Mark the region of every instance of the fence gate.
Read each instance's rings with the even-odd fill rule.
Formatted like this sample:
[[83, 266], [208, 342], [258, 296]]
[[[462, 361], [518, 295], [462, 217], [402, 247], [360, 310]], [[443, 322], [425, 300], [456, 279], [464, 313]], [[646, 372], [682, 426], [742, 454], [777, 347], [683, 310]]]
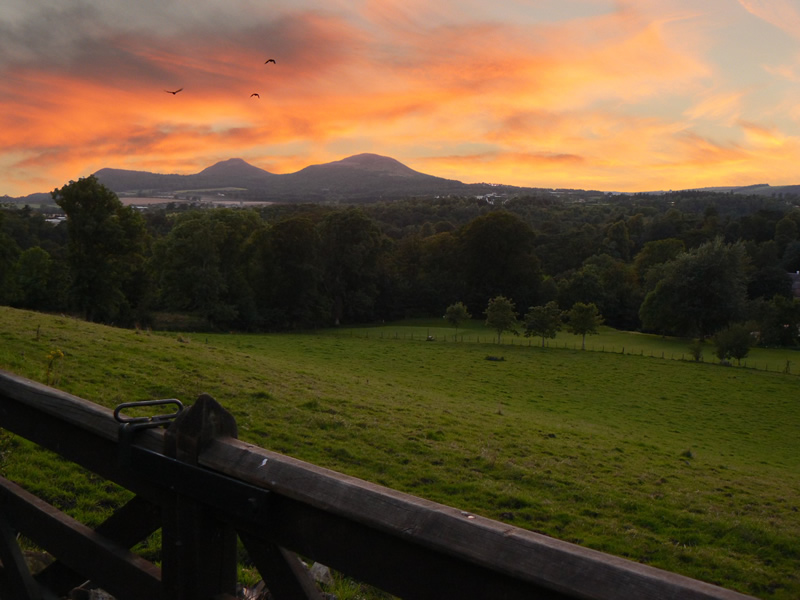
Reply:
[[[231, 600], [236, 593], [237, 539], [243, 545], [275, 600], [320, 600], [321, 594], [297, 555], [318, 562], [405, 599], [582, 600], [744, 600], [747, 596], [696, 580], [595, 551], [360, 480], [240, 441], [234, 417], [210, 396], [201, 395], [191, 407], [166, 416], [128, 417], [136, 405], [126, 404], [113, 411], [83, 399], [0, 370], [0, 426], [34, 442], [133, 492], [131, 499], [94, 530], [87, 527], [6, 479], [0, 479], [0, 600], [48, 600], [63, 597], [88, 580], [122, 600]], [[16, 535], [22, 534], [57, 559], [38, 573], [30, 573]], [[160, 528], [162, 543], [160, 568], [129, 550]], [[176, 399], [158, 402], [181, 407]]]

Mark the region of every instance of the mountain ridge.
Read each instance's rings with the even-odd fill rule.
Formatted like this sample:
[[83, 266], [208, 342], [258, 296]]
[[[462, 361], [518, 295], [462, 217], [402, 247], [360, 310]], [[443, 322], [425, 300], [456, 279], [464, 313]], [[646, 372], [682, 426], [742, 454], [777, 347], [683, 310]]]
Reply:
[[[184, 175], [112, 168], [102, 168], [93, 174], [103, 184], [120, 196], [214, 196], [223, 192], [226, 196], [245, 201], [298, 202], [363, 202], [425, 196], [467, 195], [472, 196], [521, 195], [544, 191], [552, 192], [552, 188], [528, 187], [481, 183], [469, 184], [416, 171], [393, 158], [371, 153], [361, 153], [331, 162], [307, 166], [293, 173], [276, 174], [253, 165], [240, 158], [222, 160], [193, 174]], [[748, 186], [720, 186], [680, 190], [761, 195], [800, 194], [800, 185], [774, 186], [762, 183]], [[0, 200], [22, 202], [27, 200], [37, 202], [49, 199], [50, 193], [37, 193], [18, 198], [3, 196]], [[615, 192], [574, 189], [559, 189], [563, 191], [608, 194]], [[667, 192], [651, 191], [643, 194], [663, 194]]]
[[417, 195], [433, 195], [475, 193], [475, 186], [492, 188], [486, 184], [468, 184], [423, 173], [414, 170], [393, 158], [370, 153], [362, 153], [332, 162], [308, 166], [296, 172], [285, 174], [275, 174], [254, 166], [239, 158], [221, 161], [195, 174], [186, 175], [166, 174], [107, 168], [101, 169], [94, 174], [102, 184], [118, 194], [172, 193], [228, 189], [238, 197], [246, 200], [297, 201], [341, 201], [396, 198]]

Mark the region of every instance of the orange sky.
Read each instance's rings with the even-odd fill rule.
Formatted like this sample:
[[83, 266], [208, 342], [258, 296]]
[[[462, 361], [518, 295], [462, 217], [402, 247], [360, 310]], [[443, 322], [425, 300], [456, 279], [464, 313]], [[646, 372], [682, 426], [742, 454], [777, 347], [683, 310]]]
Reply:
[[0, 18], [0, 195], [18, 196], [49, 191], [105, 167], [188, 174], [234, 156], [274, 173], [286, 173], [363, 152], [392, 156], [417, 171], [467, 182], [495, 182], [525, 186], [634, 191], [762, 183], [800, 185], [800, 0], [645, 0], [632, 2], [597, 0], [401, 1], [389, 0], [274, 0], [268, 3], [243, 0], [86, 0], [82, 2], [6, 0]]

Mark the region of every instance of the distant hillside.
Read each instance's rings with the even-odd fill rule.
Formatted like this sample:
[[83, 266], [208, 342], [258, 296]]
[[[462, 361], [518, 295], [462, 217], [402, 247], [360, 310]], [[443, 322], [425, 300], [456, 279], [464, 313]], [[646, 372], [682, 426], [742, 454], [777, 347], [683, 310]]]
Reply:
[[38, 192], [21, 197], [13, 197], [6, 195], [0, 197], [0, 205], [5, 204], [16, 204], [18, 205], [22, 204], [37, 205], [52, 205], [53, 201], [50, 193]]
[[274, 174], [251, 165], [239, 158], [219, 162], [194, 175], [174, 175], [106, 168], [95, 173], [100, 182], [119, 194], [132, 194], [155, 195], [185, 191], [209, 191], [226, 189], [226, 196], [247, 200], [264, 200], [278, 202], [324, 202], [328, 201], [353, 202], [400, 198], [413, 196], [506, 194], [514, 195], [535, 189], [483, 184], [469, 184], [421, 173], [410, 168], [395, 159], [374, 154], [365, 153], [328, 163], [308, 166], [298, 172], [287, 174]]
[[698, 188], [697, 191], [703, 191], [723, 193], [730, 193], [748, 195], [770, 196], [782, 194], [790, 194], [795, 195], [800, 194], [800, 185], [771, 186], [765, 183], [757, 184], [745, 186], [718, 186], [714, 187]]
[[[463, 196], [517, 196], [551, 190], [547, 188], [520, 187], [490, 184], [468, 184], [415, 171], [393, 158], [369, 153], [363, 153], [328, 163], [308, 166], [296, 172], [287, 174], [274, 174], [254, 166], [239, 158], [221, 161], [195, 174], [183, 175], [109, 168], [102, 168], [94, 174], [100, 182], [119, 195], [160, 196], [182, 193], [201, 196], [213, 196], [224, 191], [225, 197], [247, 201], [296, 202], [364, 202], [414, 197], [458, 195]], [[774, 186], [759, 184], [750, 186], [701, 188], [697, 191], [774, 196], [782, 194], [800, 195], [800, 185]], [[50, 202], [49, 194], [33, 194], [26, 197], [6, 200], [13, 202]], [[576, 189], [563, 189], [558, 192], [584, 192]], [[664, 194], [664, 191], [644, 193]], [[605, 192], [591, 192], [601, 195]]]
[[132, 192], [152, 193], [225, 188], [234, 187], [249, 189], [262, 187], [273, 174], [251, 165], [239, 158], [235, 158], [217, 163], [196, 174], [188, 175], [162, 174], [140, 171], [105, 168], [93, 174], [107, 187], [117, 193]]
[[288, 200], [295, 196], [302, 196], [308, 199], [332, 199], [349, 200], [391, 198], [418, 195], [429, 195], [457, 193], [466, 193], [466, 186], [461, 182], [428, 175], [413, 170], [392, 158], [371, 154], [361, 154], [330, 163], [309, 166], [295, 173], [277, 176], [269, 181], [269, 190], [265, 190], [279, 198]]

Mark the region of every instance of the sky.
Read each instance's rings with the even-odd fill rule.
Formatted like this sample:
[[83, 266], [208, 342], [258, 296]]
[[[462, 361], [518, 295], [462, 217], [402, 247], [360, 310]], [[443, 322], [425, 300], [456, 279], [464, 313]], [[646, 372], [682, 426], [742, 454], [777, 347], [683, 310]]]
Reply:
[[436, 0], [16, 0], [3, 0], [0, 15], [0, 197], [51, 191], [105, 167], [191, 175], [221, 160], [239, 158], [273, 173], [287, 173], [365, 152], [389, 156], [418, 171], [464, 182], [628, 192], [766, 183], [773, 185], [800, 184], [800, 0]]

